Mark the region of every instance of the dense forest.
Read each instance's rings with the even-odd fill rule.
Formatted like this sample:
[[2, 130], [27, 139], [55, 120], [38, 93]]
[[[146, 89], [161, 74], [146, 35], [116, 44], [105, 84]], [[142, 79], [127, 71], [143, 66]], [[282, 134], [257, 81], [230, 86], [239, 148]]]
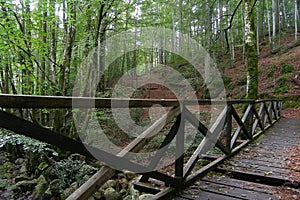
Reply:
[[[148, 79], [159, 69], [166, 68], [167, 75], [169, 67], [175, 69], [188, 81], [197, 97], [203, 99], [211, 98], [208, 91], [207, 81], [196, 72], [192, 63], [174, 52], [160, 47], [164, 45], [167, 37], [162, 34], [150, 34], [153, 38], [152, 48], [136, 48], [132, 51], [125, 51], [126, 47], [140, 45], [139, 30], [150, 28], [154, 30], [166, 30], [166, 33], [178, 33], [198, 43], [209, 55], [220, 72], [226, 91], [226, 99], [257, 99], [299, 94], [300, 85], [299, 60], [296, 52], [293, 56], [283, 54], [299, 46], [299, 20], [300, 0], [165, 0], [150, 1], [142, 0], [92, 0], [88, 1], [76, 0], [0, 0], [0, 94], [60, 96], [73, 96], [74, 88], [79, 82], [78, 73], [86, 73], [82, 68], [89, 66], [86, 60], [93, 59], [94, 53], [99, 51], [95, 59], [102, 73], [98, 83], [89, 83], [95, 79], [82, 79], [86, 91], [88, 86], [96, 84], [96, 91], [93, 96], [102, 97], [113, 97], [113, 92], [122, 93], [136, 89], [137, 80]], [[55, 150], [41, 143], [7, 133], [1, 138], [0, 148], [5, 148], [9, 153], [16, 154], [10, 159], [17, 159], [21, 152], [20, 147], [15, 148], [11, 146], [22, 144], [30, 151], [27, 167], [31, 174], [40, 174], [49, 169], [50, 161], [41, 161], [51, 153], [68, 160], [56, 161], [57, 174], [50, 176], [59, 178], [63, 174], [74, 175], [77, 167], [85, 167], [90, 175], [94, 173], [99, 163], [91, 167], [82, 162], [82, 157], [78, 155], [68, 158], [69, 154]], [[11, 109], [10, 112], [30, 121], [74, 139], [79, 139], [76, 130], [71, 109]], [[100, 109], [96, 111], [97, 119], [105, 121], [104, 125], [111, 135], [120, 141], [114, 141], [121, 146], [128, 138], [120, 138], [115, 128], [116, 124], [112, 119], [110, 110]], [[72, 190], [84, 182], [83, 174], [69, 181], [67, 175], [63, 178], [64, 186], [53, 192], [46, 197], [58, 196], [69, 185]], [[161, 86], [155, 95], [149, 96], [144, 91], [146, 86], [135, 92], [131, 97], [165, 99], [174, 97]], [[134, 33], [128, 40], [116, 41], [115, 46], [109, 46], [108, 40], [124, 33]], [[108, 62], [104, 55], [112, 49], [125, 50], [112, 62]], [[131, 116], [140, 123], [149, 123], [138, 121], [145, 118], [143, 109], [133, 109]], [[177, 42], [170, 37], [171, 48], [188, 49], [180, 36]], [[127, 77], [119, 91], [113, 91], [123, 75]], [[45, 151], [40, 159], [35, 148]], [[77, 183], [76, 187], [72, 188], [72, 181]], [[44, 193], [46, 188], [42, 188], [40, 193]], [[0, 189], [5, 187], [0, 182]], [[63, 199], [68, 196], [59, 197]]]
[[[87, 2], [83, 1], [34, 1], [26, 0], [22, 1], [1, 1], [1, 92], [19, 94], [64, 95], [71, 95], [76, 72], [79, 66], [91, 50], [104, 42], [106, 38], [121, 32], [139, 27], [159, 27], [179, 31], [194, 39], [207, 49], [213, 58], [218, 61], [220, 67], [229, 67], [235, 64], [237, 57], [235, 49], [242, 46], [243, 52], [242, 56], [256, 58], [259, 53], [259, 44], [267, 38], [271, 49], [275, 49], [286, 32], [294, 31], [296, 41], [298, 30], [298, 1], [278, 0], [269, 0], [259, 1], [253, 0], [225, 1], [221, 0], [209, 1], [185, 1], [181, 0], [152, 2], [139, 0], [120, 1], [114, 0], [104, 1], [100, 0]], [[130, 53], [117, 60], [106, 74], [102, 89], [104, 91], [111, 87], [119, 73], [124, 73], [135, 66], [145, 63], [171, 63], [174, 56], [162, 52], [157, 48], [150, 51], [138, 51]], [[222, 62], [225, 55], [230, 55], [230, 62], [226, 63]], [[257, 51], [253, 51], [254, 46], [247, 43], [255, 43]]]
[[[106, 39], [119, 33], [139, 27], [152, 27], [163, 28], [181, 32], [196, 41], [206, 49], [217, 63], [219, 70], [224, 73], [226, 69], [240, 65], [237, 61], [242, 60], [242, 65], [246, 66], [248, 71], [247, 80], [247, 98], [256, 100], [258, 93], [258, 56], [260, 52], [260, 44], [267, 42], [271, 51], [279, 47], [280, 41], [289, 33], [294, 32], [295, 41], [298, 36], [299, 1], [267, 0], [262, 1], [250, 0], [226, 1], [222, 0], [206, 1], [188, 1], [178, 0], [153, 2], [138, 0], [119, 1], [115, 0], [77, 1], [35, 1], [25, 0], [23, 1], [1, 1], [1, 21], [0, 25], [1, 39], [0, 51], [1, 59], [0, 88], [2, 93], [34, 95], [48, 95], [71, 96], [77, 72], [84, 60], [94, 48], [102, 48]], [[137, 67], [149, 66], [153, 68], [159, 64], [173, 65], [171, 63], [181, 63], [181, 73], [190, 69], [175, 55], [156, 48], [145, 50], [141, 49], [129, 52], [115, 60], [105, 72], [97, 91], [102, 95], [111, 89], [121, 76], [130, 72], [133, 80], [138, 76], [142, 76], [144, 69], [131, 71]], [[194, 80], [196, 90], [202, 90], [198, 80]], [[105, 60], [100, 64], [105, 66]], [[188, 76], [192, 73], [182, 73]], [[57, 126], [63, 126], [58, 122]]]

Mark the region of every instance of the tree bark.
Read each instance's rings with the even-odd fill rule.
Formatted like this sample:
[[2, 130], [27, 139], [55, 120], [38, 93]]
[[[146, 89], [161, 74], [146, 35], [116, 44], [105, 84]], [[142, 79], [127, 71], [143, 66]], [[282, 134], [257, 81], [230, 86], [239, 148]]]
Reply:
[[254, 16], [253, 10], [254, 0], [245, 0], [245, 10], [244, 14], [245, 28], [245, 46], [247, 73], [247, 96], [246, 94], [247, 99], [257, 99], [258, 93], [258, 56], [256, 46], [256, 35], [254, 24], [255, 17]]

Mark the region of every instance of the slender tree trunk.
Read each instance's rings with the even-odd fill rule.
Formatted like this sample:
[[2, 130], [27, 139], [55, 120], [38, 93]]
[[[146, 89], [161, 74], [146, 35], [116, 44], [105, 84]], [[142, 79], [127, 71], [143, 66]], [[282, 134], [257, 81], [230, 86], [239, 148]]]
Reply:
[[295, 40], [299, 39], [298, 38], [298, 0], [294, 0], [295, 14], [294, 12], [295, 18]]
[[259, 37], [260, 33], [259, 16], [259, 9], [257, 6], [257, 30], [256, 35], [257, 33], [257, 40], [256, 38], [257, 42], [257, 52], [258, 56], [260, 53], [260, 48], [259, 50], [260, 44], [259, 46], [260, 40], [260, 35]]
[[279, 13], [278, 4], [278, 0], [272, 0], [273, 16], [273, 48], [275, 48], [277, 44], [277, 40], [276, 37], [279, 30]]
[[[56, 30], [58, 26], [58, 25], [55, 20], [56, 19], [52, 19], [50, 26], [50, 63], [50, 67], [51, 79], [52, 83], [56, 85], [57, 81], [56, 73], [57, 73], [56, 65], [57, 61], [56, 52], [57, 54], [57, 37]], [[55, 16], [55, 0], [50, 0], [50, 14], [51, 16]]]
[[272, 41], [271, 26], [271, 21], [270, 23], [271, 19], [271, 16], [270, 11], [271, 13], [268, 2], [266, 3], [267, 5], [267, 15], [268, 29], [269, 43], [271, 47], [272, 45]]
[[244, 14], [245, 28], [245, 43], [246, 55], [247, 77], [247, 99], [257, 99], [258, 95], [258, 58], [256, 46], [256, 40], [254, 22], [254, 15], [252, 6], [254, 5], [254, 0], [245, 0], [245, 10]]

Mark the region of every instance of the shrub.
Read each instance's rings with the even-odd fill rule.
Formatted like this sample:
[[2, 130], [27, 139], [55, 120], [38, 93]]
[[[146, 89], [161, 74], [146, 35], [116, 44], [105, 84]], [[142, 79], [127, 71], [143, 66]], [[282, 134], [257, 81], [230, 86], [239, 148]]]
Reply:
[[282, 66], [282, 73], [284, 74], [291, 73], [295, 70], [293, 66], [290, 64], [286, 64]]

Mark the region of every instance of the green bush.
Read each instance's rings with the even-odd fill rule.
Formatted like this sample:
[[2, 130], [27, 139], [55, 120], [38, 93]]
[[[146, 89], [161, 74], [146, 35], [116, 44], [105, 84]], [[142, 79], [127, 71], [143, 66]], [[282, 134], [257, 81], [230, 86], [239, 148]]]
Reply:
[[274, 77], [275, 71], [274, 69], [270, 69], [268, 72], [268, 74], [267, 74], [269, 78], [270, 78]]
[[290, 64], [286, 64], [282, 66], [282, 73], [285, 74], [291, 73], [295, 70], [293, 66]]
[[289, 91], [290, 90], [290, 86], [286, 85], [282, 86], [276, 86], [274, 92], [276, 94], [285, 93]]

